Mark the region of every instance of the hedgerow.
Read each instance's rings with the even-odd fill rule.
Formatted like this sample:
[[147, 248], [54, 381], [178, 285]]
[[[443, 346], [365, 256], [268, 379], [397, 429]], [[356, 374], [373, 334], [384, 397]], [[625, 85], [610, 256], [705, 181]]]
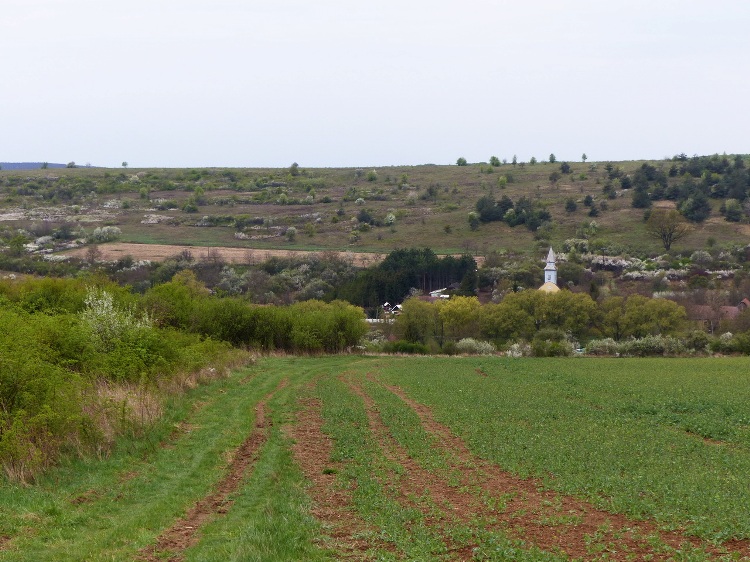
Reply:
[[16, 283], [13, 287], [4, 282], [0, 291], [0, 465], [9, 478], [26, 481], [56, 460], [61, 450], [70, 446], [82, 451], [94, 446], [102, 436], [95, 428], [95, 420], [87, 411], [102, 411], [89, 403], [94, 393], [90, 390], [101, 381], [154, 387], [180, 372], [200, 369], [229, 351], [228, 343], [170, 329], [153, 328], [148, 319], [124, 302], [123, 291], [116, 286], [90, 287], [85, 297], [85, 286], [76, 280], [31, 280]]
[[[298, 353], [337, 353], [356, 346], [367, 330], [362, 309], [343, 302], [308, 301], [285, 307], [253, 305], [242, 299], [213, 297], [189, 271], [139, 297], [101, 278], [0, 281], [0, 464], [9, 478], [27, 480], [56, 460], [66, 446], [81, 451], [98, 446], [107, 432], [97, 430], [97, 423], [114, 427], [127, 421], [101, 418], [119, 415], [109, 402], [96, 404], [96, 400], [111, 400], [97, 395], [96, 388], [118, 386], [124, 389], [157, 389], [170, 386], [177, 374], [198, 371], [229, 353], [232, 347], [265, 351], [281, 350]], [[121, 407], [128, 408], [125, 397]]]

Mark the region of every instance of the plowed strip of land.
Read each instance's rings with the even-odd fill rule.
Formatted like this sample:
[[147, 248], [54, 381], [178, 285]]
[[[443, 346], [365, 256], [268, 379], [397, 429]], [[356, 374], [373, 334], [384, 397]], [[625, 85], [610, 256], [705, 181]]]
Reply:
[[358, 516], [352, 505], [350, 492], [336, 484], [337, 472], [341, 465], [330, 461], [333, 448], [331, 438], [322, 431], [323, 422], [320, 402], [315, 399], [307, 399], [301, 402], [303, 407], [298, 413], [296, 422], [289, 432], [294, 441], [292, 449], [296, 461], [311, 485], [308, 491], [314, 502], [312, 513], [325, 526], [324, 531], [331, 539], [331, 546], [342, 557], [353, 560], [368, 559], [364, 554], [372, 545], [366, 541], [355, 537], [366, 529], [366, 525]]
[[143, 550], [139, 559], [150, 562], [163, 561], [167, 555], [170, 561], [181, 561], [183, 551], [197, 542], [197, 533], [201, 526], [216, 514], [226, 513], [230, 503], [229, 496], [237, 490], [256, 457], [258, 452], [268, 438], [268, 429], [271, 423], [266, 414], [266, 404], [277, 390], [286, 384], [283, 380], [279, 387], [260, 401], [255, 408], [255, 427], [248, 437], [235, 452], [224, 477], [216, 487], [215, 491], [199, 501], [189, 510], [187, 514], [159, 536], [156, 544]]
[[[421, 506], [411, 499], [421, 497], [427, 491], [433, 503], [443, 511], [447, 523], [466, 522], [475, 517], [480, 506], [478, 499], [470, 494], [460, 492], [457, 488], [449, 486], [444, 480], [422, 468], [391, 436], [387, 427], [377, 413], [377, 408], [372, 399], [361, 387], [348, 380], [349, 386], [354, 393], [361, 397], [364, 403], [370, 429], [387, 459], [399, 463], [405, 470], [405, 475], [399, 479], [399, 502], [403, 505], [409, 505], [422, 510], [426, 517], [425, 522], [429, 525], [437, 527], [438, 523], [434, 516], [434, 510]], [[458, 545], [443, 535], [449, 555], [458, 560], [471, 560], [473, 545]]]
[[[106, 261], [116, 261], [127, 256], [131, 257], [137, 261], [146, 260], [158, 262], [185, 252], [190, 252], [195, 260], [219, 260], [229, 263], [253, 264], [265, 261], [273, 257], [284, 258], [303, 258], [307, 256], [333, 254], [341, 259], [351, 261], [354, 266], [365, 267], [379, 263], [385, 258], [386, 253], [373, 253], [325, 250], [319, 251], [265, 249], [259, 249], [236, 247], [210, 247], [179, 245], [125, 243], [107, 243], [97, 246], [100, 253], [99, 259]], [[83, 258], [87, 255], [88, 249], [84, 247], [64, 252], [61, 254]], [[475, 259], [480, 266], [484, 258], [476, 255]]]
[[718, 556], [727, 552], [739, 555], [744, 559], [750, 559], [750, 541], [729, 541], [718, 548], [693, 537], [687, 537], [678, 533], [661, 531], [653, 522], [632, 520], [620, 514], [609, 513], [578, 499], [542, 489], [541, 482], [531, 479], [523, 479], [501, 470], [494, 465], [475, 456], [449, 428], [435, 420], [429, 408], [409, 398], [402, 389], [392, 386], [385, 386], [416, 412], [425, 431], [436, 437], [437, 443], [458, 460], [456, 467], [462, 471], [465, 482], [477, 482], [491, 497], [509, 497], [504, 512], [495, 514], [500, 524], [520, 538], [546, 551], [561, 551], [572, 557], [584, 559], [600, 559], [602, 552], [593, 555], [589, 549], [593, 539], [604, 548], [610, 560], [626, 560], [639, 559], [662, 560], [672, 559], [673, 555], [657, 551], [647, 538], [655, 537], [668, 546], [678, 549], [687, 544], [703, 549], [711, 555]]

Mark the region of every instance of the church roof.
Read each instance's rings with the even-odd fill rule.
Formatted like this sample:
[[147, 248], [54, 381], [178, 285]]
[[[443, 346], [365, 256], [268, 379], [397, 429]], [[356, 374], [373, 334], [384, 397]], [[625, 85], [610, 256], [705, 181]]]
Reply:
[[560, 291], [560, 289], [557, 285], [553, 283], [548, 281], [543, 284], [539, 289], [541, 291], [548, 293], [554, 293]]

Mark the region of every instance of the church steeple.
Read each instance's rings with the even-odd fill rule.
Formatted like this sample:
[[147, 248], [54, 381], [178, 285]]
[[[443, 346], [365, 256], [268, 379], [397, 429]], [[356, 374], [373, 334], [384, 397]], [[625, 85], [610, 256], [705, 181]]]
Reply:
[[551, 247], [550, 247], [546, 261], [547, 262], [544, 270], [545, 272], [545, 283], [550, 282], [557, 285], [557, 276], [556, 257], [554, 252]]
[[545, 281], [539, 290], [549, 293], [552, 292], [556, 292], [560, 290], [557, 284], [557, 277], [556, 256], [551, 247], [550, 247], [546, 261], [546, 265], [544, 269], [545, 275]]

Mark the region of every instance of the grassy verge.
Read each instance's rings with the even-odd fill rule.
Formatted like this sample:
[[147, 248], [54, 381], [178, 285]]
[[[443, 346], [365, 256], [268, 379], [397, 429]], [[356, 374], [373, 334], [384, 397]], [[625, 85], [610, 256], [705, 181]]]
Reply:
[[279, 374], [259, 373], [248, 386], [241, 384], [248, 372], [239, 371], [227, 379], [217, 381], [180, 397], [148, 438], [120, 443], [111, 457], [102, 461], [74, 461], [51, 472], [31, 489], [8, 485], [0, 488], [0, 534], [12, 538], [0, 553], [0, 560], [132, 560], [139, 549], [154, 541], [161, 531], [207, 493], [220, 476], [227, 463], [226, 455], [240, 444], [253, 425], [253, 405], [278, 384]]
[[331, 555], [315, 543], [320, 531], [319, 524], [309, 513], [310, 501], [305, 492], [305, 480], [290, 451], [291, 443], [284, 431], [284, 425], [292, 422], [298, 394], [306, 392], [300, 387], [318, 373], [320, 368], [317, 362], [292, 359], [273, 359], [264, 362], [268, 376], [275, 380], [286, 377], [293, 371], [295, 376], [286, 387], [278, 391], [268, 404], [272, 421], [269, 438], [251, 472], [235, 495], [226, 515], [215, 519], [202, 530], [200, 543], [185, 553], [185, 560], [206, 561], [251, 560], [278, 561], [300, 560], [311, 561], [332, 559]]

